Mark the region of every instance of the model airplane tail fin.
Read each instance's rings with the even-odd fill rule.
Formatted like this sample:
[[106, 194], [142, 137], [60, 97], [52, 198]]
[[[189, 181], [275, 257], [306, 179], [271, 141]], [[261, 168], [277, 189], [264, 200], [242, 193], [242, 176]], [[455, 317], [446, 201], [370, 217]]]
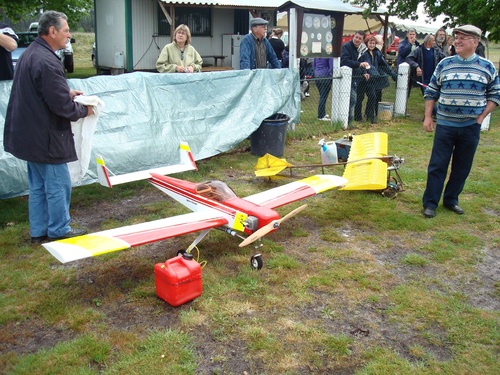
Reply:
[[135, 181], [151, 178], [151, 173], [155, 173], [163, 175], [178, 173], [190, 170], [198, 170], [195, 161], [188, 144], [185, 142], [181, 142], [180, 147], [180, 164], [167, 166], [129, 173], [121, 175], [111, 175], [108, 173], [112, 173], [105, 165], [104, 159], [99, 155], [96, 160], [98, 166], [97, 170], [98, 180], [100, 184], [111, 188], [114, 185]]

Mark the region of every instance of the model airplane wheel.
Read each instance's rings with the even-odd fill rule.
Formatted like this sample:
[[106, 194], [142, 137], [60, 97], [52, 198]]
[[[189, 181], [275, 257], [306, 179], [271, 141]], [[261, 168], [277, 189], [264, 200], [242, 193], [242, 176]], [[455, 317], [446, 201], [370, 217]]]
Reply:
[[261, 254], [258, 254], [251, 257], [250, 262], [252, 269], [260, 270], [263, 266], [263, 262]]

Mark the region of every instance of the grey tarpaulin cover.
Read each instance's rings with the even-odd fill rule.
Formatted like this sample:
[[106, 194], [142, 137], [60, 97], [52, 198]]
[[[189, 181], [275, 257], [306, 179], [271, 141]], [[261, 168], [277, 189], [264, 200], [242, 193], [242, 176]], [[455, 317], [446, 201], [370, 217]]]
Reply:
[[[68, 79], [71, 88], [81, 90], [87, 95], [95, 95], [106, 104], [100, 115], [92, 142], [89, 170], [86, 176], [76, 184], [87, 184], [96, 181], [96, 155], [103, 155], [108, 167], [116, 174], [120, 174], [177, 163], [179, 142], [187, 141], [196, 160], [207, 158], [228, 150], [236, 146], [258, 128], [264, 119], [276, 113], [284, 113], [291, 117], [291, 122], [298, 122], [300, 114], [299, 76], [297, 71], [286, 69], [270, 70], [242, 70], [188, 74], [163, 74], [138, 72], [116, 76], [98, 76], [85, 79]], [[3, 150], [3, 133], [6, 110], [10, 94], [11, 80], [0, 84], [0, 199], [26, 194], [28, 189], [26, 163]]]

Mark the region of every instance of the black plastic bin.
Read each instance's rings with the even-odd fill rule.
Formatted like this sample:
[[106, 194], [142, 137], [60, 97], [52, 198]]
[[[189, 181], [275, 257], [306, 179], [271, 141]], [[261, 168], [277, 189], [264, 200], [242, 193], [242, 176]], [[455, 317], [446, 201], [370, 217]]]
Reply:
[[280, 157], [283, 156], [285, 144], [287, 127], [290, 117], [285, 114], [277, 113], [265, 119], [264, 119], [258, 129], [252, 133], [250, 138], [251, 142], [251, 155], [262, 156], [268, 153], [274, 156]]

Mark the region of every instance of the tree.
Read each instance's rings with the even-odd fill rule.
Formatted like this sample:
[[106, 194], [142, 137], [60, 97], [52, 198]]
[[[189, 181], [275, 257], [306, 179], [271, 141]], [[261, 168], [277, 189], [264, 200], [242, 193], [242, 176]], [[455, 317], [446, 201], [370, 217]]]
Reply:
[[28, 16], [33, 16], [45, 10], [54, 10], [65, 13], [68, 18], [68, 23], [70, 26], [76, 25], [81, 18], [89, 13], [93, 6], [93, 0], [22, 0], [18, 1], [6, 0], [0, 0], [0, 15], [2, 12], [13, 21], [18, 21]]
[[497, 17], [500, 13], [500, 0], [442, 0], [438, 1], [434, 0], [390, 0], [386, 1], [376, 0], [356, 0], [356, 4], [366, 5], [371, 9], [375, 10], [380, 6], [389, 10], [389, 14], [395, 15], [401, 18], [417, 19], [416, 9], [419, 4], [423, 3], [425, 10], [433, 20], [438, 16], [445, 15], [444, 24], [441, 26], [450, 27], [466, 24], [472, 24], [482, 29], [484, 37], [486, 32], [489, 32], [488, 39], [492, 41], [500, 41], [500, 24]]

